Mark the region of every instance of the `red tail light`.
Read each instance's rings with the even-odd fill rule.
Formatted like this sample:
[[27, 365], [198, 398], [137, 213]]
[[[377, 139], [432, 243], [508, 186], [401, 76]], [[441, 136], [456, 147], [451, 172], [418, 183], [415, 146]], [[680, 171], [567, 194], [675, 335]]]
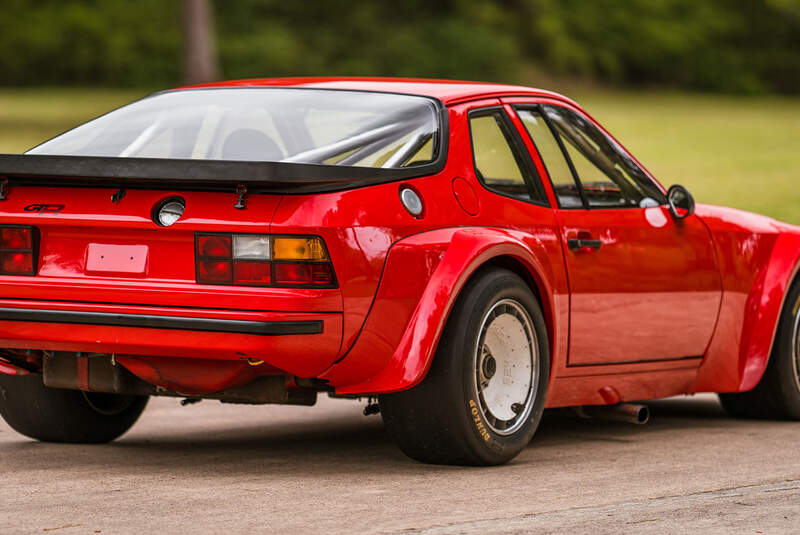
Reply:
[[274, 267], [275, 273], [275, 282], [279, 284], [290, 285], [330, 285], [333, 281], [333, 276], [330, 264], [290, 263], [276, 263]]
[[0, 226], [0, 275], [15, 275], [34, 276], [36, 271], [36, 231], [35, 227], [11, 226]]
[[198, 236], [197, 241], [198, 254], [201, 256], [211, 258], [231, 258], [231, 236], [225, 236], [211, 235], [209, 236]]
[[196, 234], [196, 280], [202, 284], [225, 284], [258, 286], [336, 288], [336, 279], [325, 245], [321, 238], [310, 236], [278, 236], [243, 234]]
[[31, 250], [31, 228], [17, 227], [5, 227], [0, 230], [0, 236], [2, 236], [2, 249], [23, 250]]
[[238, 284], [269, 285], [271, 281], [270, 263], [264, 262], [238, 260], [234, 262], [234, 281]]
[[224, 260], [208, 259], [198, 263], [197, 276], [199, 281], [211, 283], [230, 283], [232, 280], [232, 269], [230, 260]]

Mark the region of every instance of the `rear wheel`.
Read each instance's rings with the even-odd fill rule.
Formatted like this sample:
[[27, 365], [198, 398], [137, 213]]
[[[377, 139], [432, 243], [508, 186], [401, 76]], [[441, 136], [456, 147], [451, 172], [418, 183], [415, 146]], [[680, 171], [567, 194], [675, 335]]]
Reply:
[[752, 418], [768, 418], [800, 420], [800, 279], [790, 289], [780, 320], [772, 353], [767, 367], [761, 380], [753, 390], [741, 393], [720, 394], [720, 401], [728, 413], [735, 417]]
[[502, 269], [488, 269], [475, 276], [462, 291], [449, 318], [430, 370], [423, 382], [408, 391], [380, 396], [381, 412], [388, 432], [404, 453], [419, 461], [438, 464], [497, 465], [513, 459], [530, 442], [541, 419], [549, 375], [549, 349], [544, 318], [539, 305], [527, 285], [515, 273]]
[[41, 376], [10, 376], [0, 374], [0, 414], [11, 427], [23, 435], [42, 441], [76, 443], [103, 443], [111, 441], [125, 433], [136, 421], [146, 406], [148, 397], [86, 392], [77, 390], [57, 389], [44, 386]]

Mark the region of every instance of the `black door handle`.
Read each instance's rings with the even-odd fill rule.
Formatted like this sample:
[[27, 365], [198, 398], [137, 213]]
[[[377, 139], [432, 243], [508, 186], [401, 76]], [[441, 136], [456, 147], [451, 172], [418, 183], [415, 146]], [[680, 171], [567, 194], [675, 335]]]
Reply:
[[570, 250], [577, 251], [581, 249], [586, 248], [599, 249], [602, 245], [602, 241], [598, 240], [588, 239], [568, 239], [567, 244]]

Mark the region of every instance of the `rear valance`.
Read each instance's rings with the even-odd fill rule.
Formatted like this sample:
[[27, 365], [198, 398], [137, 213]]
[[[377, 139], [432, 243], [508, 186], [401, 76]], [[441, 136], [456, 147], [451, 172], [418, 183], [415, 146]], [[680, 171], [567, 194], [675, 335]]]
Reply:
[[334, 191], [434, 174], [443, 168], [443, 161], [403, 168], [344, 167], [335, 165], [280, 162], [261, 162], [149, 158], [0, 154], [0, 178], [12, 185], [131, 187], [159, 189], [219, 190], [230, 191], [241, 185], [251, 192], [295, 194]]

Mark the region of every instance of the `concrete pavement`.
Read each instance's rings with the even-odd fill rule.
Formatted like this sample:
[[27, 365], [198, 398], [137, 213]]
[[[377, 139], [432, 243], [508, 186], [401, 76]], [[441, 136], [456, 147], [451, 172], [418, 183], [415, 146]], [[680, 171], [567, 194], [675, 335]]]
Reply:
[[388, 440], [378, 416], [362, 417], [363, 403], [322, 398], [316, 407], [232, 406], [210, 401], [182, 408], [175, 399], [154, 399], [135, 428], [115, 443], [99, 446], [43, 444], [25, 439], [0, 422], [0, 533], [51, 533], [67, 535], [89, 533], [423, 533], [427, 534], [563, 532], [576, 533], [670, 533], [689, 530], [707, 533], [800, 533], [800, 423], [732, 420], [723, 413], [714, 396], [700, 395], [653, 402], [651, 422], [643, 427], [611, 422], [577, 420], [560, 413], [547, 413], [535, 439], [516, 461], [500, 468], [429, 467], [406, 459]]

